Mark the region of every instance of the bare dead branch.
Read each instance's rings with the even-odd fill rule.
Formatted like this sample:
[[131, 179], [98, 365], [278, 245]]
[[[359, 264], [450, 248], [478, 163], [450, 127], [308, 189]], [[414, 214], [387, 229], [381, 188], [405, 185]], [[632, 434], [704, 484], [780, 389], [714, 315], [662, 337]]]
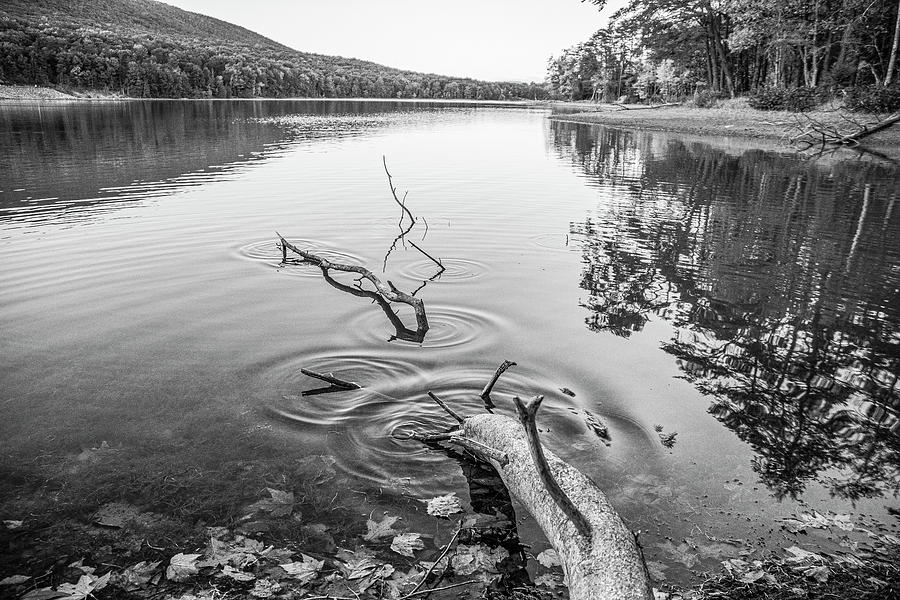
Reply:
[[429, 328], [423, 300], [401, 291], [388, 280], [386, 284], [370, 271], [364, 267], [356, 265], [349, 265], [333, 262], [325, 258], [301, 249], [287, 241], [284, 237], [277, 233], [283, 246], [301, 256], [307, 261], [320, 267], [325, 275], [331, 270], [356, 273], [373, 284], [381, 297], [388, 302], [399, 302], [411, 306], [415, 312], [417, 324], [417, 331], [423, 335]]
[[[402, 201], [397, 197], [396, 188], [392, 182], [392, 177], [388, 169], [386, 162], [386, 158], [383, 154], [383, 163], [385, 172], [387, 176], [389, 185], [393, 198], [402, 209], [409, 217], [412, 222], [415, 223], [416, 219], [408, 208], [406, 207], [405, 202], [406, 195], [404, 195], [404, 200]], [[402, 221], [402, 212], [401, 214], [401, 223]]]
[[514, 398], [518, 417], [525, 430], [532, 457], [541, 480], [548, 493], [565, 515], [569, 518], [589, 545], [592, 539], [591, 527], [587, 519], [576, 507], [571, 500], [560, 487], [552, 473], [543, 452], [536, 425], [536, 416], [544, 396], [538, 395], [525, 403], [518, 397]]
[[435, 402], [452, 417], [459, 423], [463, 423], [465, 419], [458, 414], [454, 411], [440, 398], [432, 392], [428, 390], [429, 397]]
[[321, 373], [302, 368], [300, 370], [304, 375], [327, 382], [334, 386], [350, 390], [351, 389], [361, 389], [360, 385], [354, 382], [347, 381], [336, 377], [331, 373]]
[[439, 267], [439, 274], [446, 270], [441, 261], [435, 258], [429, 254], [416, 244], [415, 242], [409, 241], [410, 245], [412, 246], [428, 258], [433, 262]]
[[499, 377], [509, 368], [516, 365], [517, 363], [505, 359], [496, 370], [490, 381], [485, 386], [480, 394], [481, 398], [487, 402], [490, 402], [490, 394]]
[[408, 598], [413, 597], [422, 586], [438, 563], [446, 556], [454, 542], [459, 535], [462, 529], [460, 525], [456, 530], [439, 557], [430, 566], [414, 589], [400, 599], [401, 600], [405, 600]]
[[507, 465], [509, 461], [508, 456], [496, 449], [466, 437], [455, 435], [449, 439], [450, 442], [461, 446], [471, 451], [478, 456], [487, 458], [495, 461], [502, 466]]

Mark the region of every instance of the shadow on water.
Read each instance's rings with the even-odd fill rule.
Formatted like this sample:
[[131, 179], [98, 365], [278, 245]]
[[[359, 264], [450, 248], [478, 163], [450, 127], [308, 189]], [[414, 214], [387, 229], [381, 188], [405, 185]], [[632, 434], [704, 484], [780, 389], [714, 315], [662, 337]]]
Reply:
[[613, 189], [584, 220], [572, 224], [570, 233], [581, 247], [583, 265], [580, 286], [589, 294], [582, 300], [588, 329], [627, 338], [653, 319], [664, 319], [676, 329], [662, 349], [674, 356], [685, 378], [712, 399], [708, 411], [754, 449], [753, 468], [776, 497], [798, 497], [812, 481], [821, 483], [836, 497], [852, 500], [900, 492], [900, 272], [900, 207], [897, 203], [900, 175], [896, 169], [862, 162], [824, 165], [759, 151], [733, 155], [656, 134], [637, 134], [555, 122], [551, 126], [555, 151], [602, 189]]

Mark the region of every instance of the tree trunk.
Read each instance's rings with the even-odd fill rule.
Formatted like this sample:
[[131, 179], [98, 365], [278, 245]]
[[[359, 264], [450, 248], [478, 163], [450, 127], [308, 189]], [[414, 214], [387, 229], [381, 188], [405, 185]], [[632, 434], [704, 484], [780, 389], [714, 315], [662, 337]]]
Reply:
[[466, 418], [460, 432], [463, 437], [489, 447], [505, 455], [507, 462], [503, 464], [492, 458], [487, 459], [498, 472], [509, 490], [531, 513], [560, 557], [568, 581], [569, 593], [571, 600], [652, 600], [653, 594], [635, 538], [595, 483], [583, 474], [548, 451], [543, 450], [552, 475], [580, 513], [586, 518], [590, 529], [589, 540], [581, 534], [576, 524], [550, 496], [535, 465], [524, 428], [510, 417], [491, 414], [482, 414]]
[[898, 1], [898, 5], [896, 21], [892, 47], [886, 74], [884, 80], [884, 86], [886, 87], [890, 85], [897, 58], [898, 46], [900, 46], [900, 1]]

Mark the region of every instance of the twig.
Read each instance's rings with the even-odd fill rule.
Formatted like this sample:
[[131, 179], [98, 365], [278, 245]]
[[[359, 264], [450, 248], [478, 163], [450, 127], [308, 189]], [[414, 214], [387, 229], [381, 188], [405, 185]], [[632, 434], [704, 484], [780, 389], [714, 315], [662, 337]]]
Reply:
[[532, 457], [538, 474], [548, 493], [567, 517], [572, 521], [578, 531], [584, 538], [589, 545], [592, 540], [591, 527], [586, 518], [577, 508], [561, 488], [553, 476], [541, 446], [536, 425], [536, 416], [544, 396], [534, 396], [526, 405], [518, 396], [514, 400], [519, 420], [525, 429]]
[[495, 461], [502, 466], [506, 466], [509, 462], [508, 456], [496, 449], [471, 439], [457, 435], [453, 435], [448, 441], [459, 445], [471, 451], [477, 455], [481, 455]]
[[446, 555], [454, 542], [460, 533], [462, 529], [460, 525], [456, 530], [443, 551], [436, 561], [433, 562], [431, 566], [425, 573], [421, 580], [414, 589], [400, 599], [401, 600], [412, 597], [420, 589], [436, 566]]
[[397, 438], [400, 439], [410, 439], [426, 443], [442, 441], [448, 441], [458, 435], [458, 431], [456, 432], [424, 434], [412, 433], [406, 438]]
[[459, 423], [463, 423], [465, 419], [451, 409], [445, 402], [431, 391], [427, 391], [429, 397], [434, 401], [452, 417]]
[[468, 580], [468, 581], [451, 584], [444, 586], [431, 588], [426, 590], [422, 590], [414, 593], [409, 594], [403, 597], [404, 599], [409, 598], [416, 596], [426, 595], [430, 594], [434, 592], [441, 591], [472, 584], [479, 583], [479, 580]]
[[303, 374], [329, 383], [335, 386], [350, 390], [351, 389], [358, 389], [362, 388], [359, 384], [337, 378], [331, 373], [321, 373], [301, 368], [300, 370]]
[[[409, 217], [414, 224], [417, 221], [409, 209], [405, 206], [405, 202], [400, 200], [397, 196], [395, 187], [392, 182], [392, 177], [387, 167], [386, 158], [383, 154], [383, 163], [385, 172], [387, 176], [390, 189], [393, 197], [397, 203]], [[401, 223], [402, 221], [402, 213], [401, 215]]]
[[428, 258], [438, 266], [440, 270], [439, 273], [446, 270], [441, 261], [433, 257], [416, 244], [415, 242], [409, 241], [410, 245], [411, 245]]
[[496, 370], [491, 380], [486, 385], [480, 394], [482, 399], [487, 401], [490, 400], [490, 394], [499, 377], [509, 368], [516, 365], [517, 363], [505, 359]]

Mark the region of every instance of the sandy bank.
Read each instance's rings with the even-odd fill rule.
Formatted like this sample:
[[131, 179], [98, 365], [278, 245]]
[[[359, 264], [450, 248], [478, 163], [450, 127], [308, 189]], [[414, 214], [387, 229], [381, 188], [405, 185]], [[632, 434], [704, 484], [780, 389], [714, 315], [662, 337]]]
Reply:
[[[832, 124], [842, 131], [850, 132], [856, 127], [843, 118], [840, 112], [829, 110], [821, 110], [800, 114], [781, 111], [758, 111], [743, 105], [703, 109], [690, 106], [671, 106], [652, 108], [634, 105], [624, 108], [613, 105], [597, 105], [574, 103], [559, 103], [553, 105], [552, 119], [567, 121], [601, 124], [620, 128], [676, 132], [695, 135], [719, 137], [739, 137], [758, 140], [762, 146], [776, 145], [790, 151], [789, 138], [798, 132], [797, 125], [804, 126], [808, 117], [826, 123]], [[900, 161], [900, 124], [865, 139], [862, 146]], [[845, 113], [851, 118], [861, 122], [875, 122], [876, 116]]]

